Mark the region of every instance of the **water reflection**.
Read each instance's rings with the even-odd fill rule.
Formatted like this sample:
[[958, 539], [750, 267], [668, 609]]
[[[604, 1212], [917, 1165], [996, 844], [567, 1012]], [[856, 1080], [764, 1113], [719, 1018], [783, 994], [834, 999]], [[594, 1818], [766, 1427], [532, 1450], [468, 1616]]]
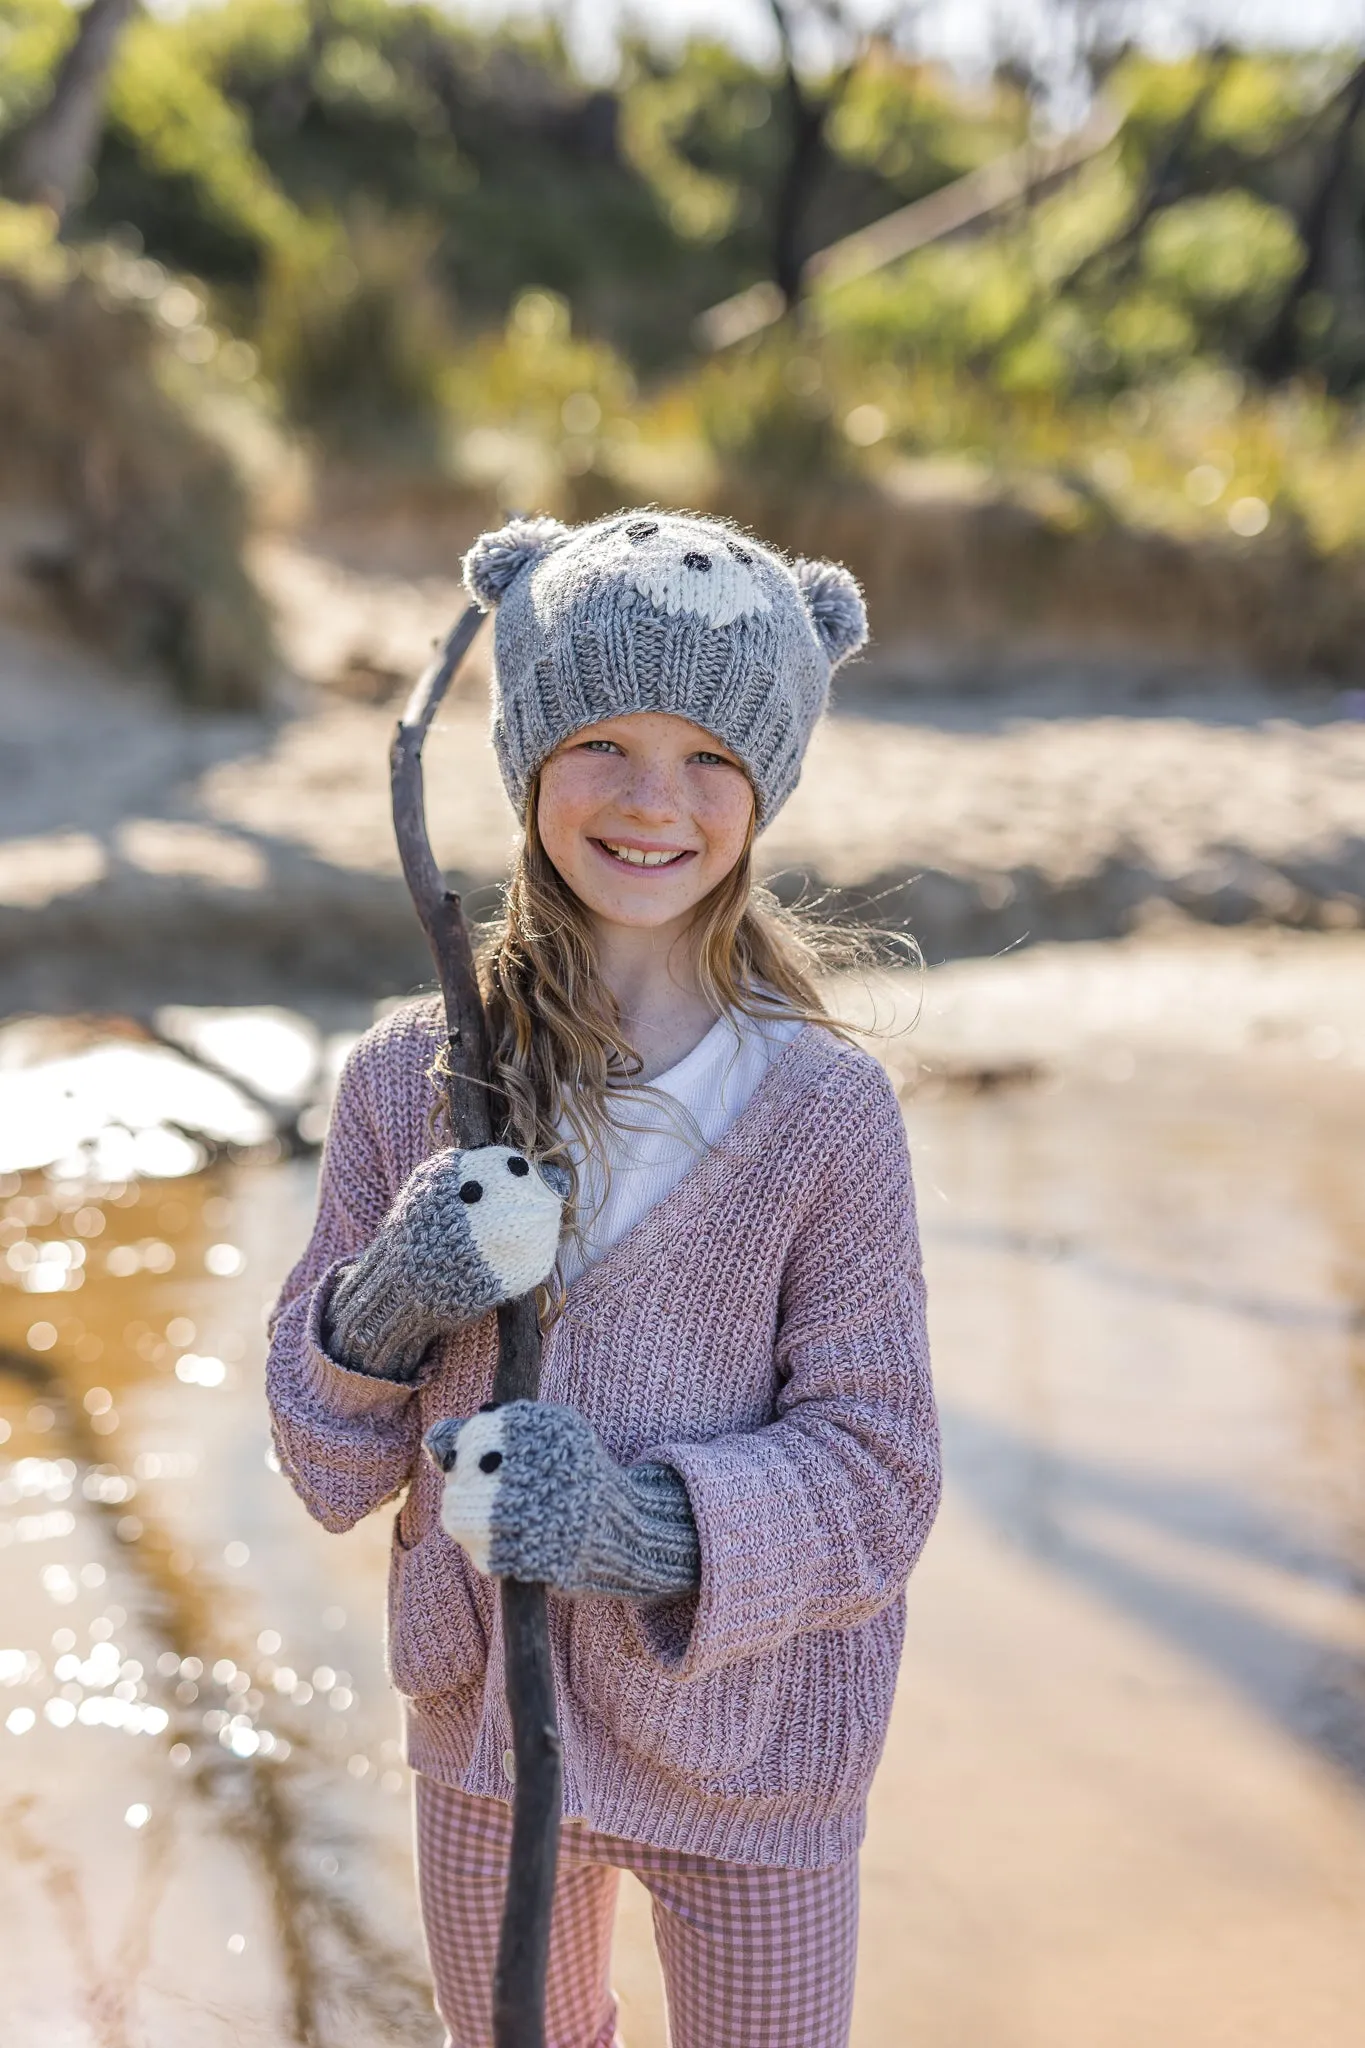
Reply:
[[[949, 1455], [949, 1506], [912, 1607], [912, 1656], [874, 1815], [859, 2044], [898, 2042], [906, 1997], [915, 1993], [927, 2048], [970, 2037], [1000, 2048], [1092, 2038], [1045, 1998], [1037, 2030], [955, 2033], [919, 1995], [938, 1965], [905, 1935], [905, 1898], [971, 1894], [1000, 1863], [993, 1816], [1030, 1835], [1028, 1868], [1003, 1903], [1008, 1922], [1064, 1983], [1074, 1964], [1074, 1928], [1048, 1926], [1047, 1899], [1091, 1840], [1032, 1829], [1039, 1740], [1020, 1750], [1018, 1702], [1054, 1659], [1067, 1695], [1046, 1694], [1047, 1724], [1124, 1735], [1102, 1774], [1107, 1816], [1125, 1837], [1158, 1825], [1149, 1782], [1184, 1756], [1205, 1785], [1257, 1726], [1256, 1772], [1280, 1775], [1276, 1847], [1321, 1877], [1297, 1883], [1333, 1968], [1332, 1899], [1365, 1905], [1356, 1861], [1337, 1843], [1365, 1812], [1365, 1344], [1365, 1190], [1344, 1162], [1359, 1155], [1365, 1087], [1238, 1070], [1138, 1064], [1104, 1075], [926, 1092], [911, 1105]], [[307, 1230], [315, 1168], [248, 1093], [219, 1114], [232, 1080], [144, 1042], [136, 1102], [123, 1058], [99, 1067], [93, 1040], [21, 1069], [0, 1033], [4, 1086], [80, 1106], [79, 1145], [0, 1177], [0, 1814], [24, 1889], [0, 1903], [17, 1937], [0, 2002], [16, 2048], [85, 2037], [105, 2048], [212, 2048], [238, 2042], [357, 2048], [435, 2043], [411, 1884], [405, 1771], [380, 1661], [386, 1518], [337, 1539], [312, 1526], [272, 1466], [261, 1389], [264, 1307]], [[298, 1121], [337, 1064], [347, 1033], [243, 1031], [220, 1017], [190, 1048], [223, 1068], [253, 1043], [261, 1060], [238, 1078]], [[1155, 1897], [1113, 1899], [1105, 1949], [1109, 2015], [1144, 1983], [1176, 1917], [1223, 1912], [1232, 1878], [1208, 1867]], [[193, 1172], [132, 1171], [105, 1139], [177, 1136]], [[961, 1982], [983, 1982], [998, 1956], [999, 1920], [982, 1911], [953, 1966]], [[961, 1725], [974, 1730], [964, 1771], [974, 1793], [935, 1812], [930, 1788]], [[1218, 1743], [1195, 1757], [1192, 1711], [1173, 1670], [1210, 1678], [1199, 1708]], [[1019, 1597], [1021, 1562], [1035, 1574], [1017, 1643], [999, 1605]], [[1330, 1787], [1313, 1810], [1294, 1804], [1305, 1760]], [[632, 2014], [631, 2048], [662, 2048], [648, 2003]], [[1123, 1687], [1101, 1681], [1115, 1655], [1144, 1710], [1123, 1722]], [[1086, 1781], [1065, 1758], [1055, 1813], [1076, 1807]], [[1291, 1970], [1256, 1991], [1292, 2013], [1298, 1990]], [[1256, 1859], [1228, 1838], [1226, 1872]], [[1205, 2012], [1222, 1997], [1211, 1951]], [[1131, 1957], [1117, 1930], [1144, 1927]]]
[[23, 1020], [0, 1029], [0, 1175], [41, 1169], [61, 1180], [111, 1184], [143, 1178], [172, 1179], [192, 1174], [223, 1153], [315, 1150], [325, 1131], [327, 1097], [354, 1030], [324, 1033], [307, 1020], [280, 1010], [221, 1011], [168, 1006], [141, 1020]]
[[[58, 1123], [36, 1171], [0, 1178], [0, 1538], [4, 1575], [0, 1692], [6, 1828], [51, 1909], [8, 1978], [6, 2039], [55, 2040], [78, 2019], [108, 2048], [143, 2039], [159, 2008], [179, 2010], [165, 2041], [428, 2042], [436, 2038], [405, 1883], [407, 1785], [377, 1669], [373, 1599], [353, 1628], [365, 1644], [352, 1674], [348, 1612], [338, 1603], [302, 1604], [256, 1534], [258, 1492], [288, 1498], [271, 1471], [260, 1392], [261, 1308], [292, 1248], [271, 1246], [261, 1176], [272, 1128], [226, 1081], [158, 1051], [99, 1047], [4, 1076], [10, 1152]], [[193, 1968], [149, 1934], [153, 1919], [200, 1951]], [[117, 1835], [97, 1817], [110, 1784], [122, 1791]], [[368, 1864], [380, 1872], [382, 1897], [371, 1911], [361, 1876]], [[290, 1231], [301, 1226], [303, 1202], [290, 1197]]]
[[[0, 1680], [13, 1700], [4, 1721], [10, 1736], [103, 1729], [158, 1739], [170, 1777], [154, 1807], [135, 1802], [123, 1817], [139, 1830], [153, 1814], [197, 1804], [256, 1865], [274, 1914], [273, 1933], [292, 2003], [292, 2040], [369, 2038], [323, 2024], [335, 1999], [384, 2025], [390, 2039], [426, 2041], [432, 2030], [416, 1958], [388, 1945], [333, 1882], [355, 1845], [345, 1816], [331, 1799], [337, 1771], [389, 1798], [407, 1787], [394, 1741], [355, 1717], [359, 1693], [349, 1670], [305, 1658], [303, 1671], [282, 1660], [288, 1646], [279, 1628], [266, 1628], [244, 1642], [239, 1606], [219, 1572], [176, 1542], [173, 1514], [160, 1513], [155, 1484], [193, 1479], [201, 1465], [198, 1452], [143, 1452], [121, 1471], [94, 1435], [75, 1374], [68, 1380], [56, 1359], [36, 1361], [8, 1348], [0, 1351], [0, 1375], [47, 1398], [23, 1412], [16, 1435], [34, 1424], [64, 1455], [17, 1457], [0, 1480], [0, 1504], [25, 1510], [4, 1525], [13, 1544], [109, 1544], [111, 1565], [69, 1557], [37, 1565], [36, 1583], [62, 1620], [49, 1636], [0, 1652]], [[223, 1546], [220, 1565], [230, 1572], [248, 1564], [251, 1548], [239, 1539]], [[111, 1759], [64, 1760], [63, 1775], [111, 1767]], [[64, 1885], [69, 1890], [84, 1857], [99, 1845], [80, 1841]], [[345, 1611], [335, 1607], [317, 1618], [322, 1628], [344, 1628]], [[24, 1606], [23, 1589], [11, 1578], [6, 1593]], [[330, 1957], [326, 1985], [318, 1967], [324, 1948]]]

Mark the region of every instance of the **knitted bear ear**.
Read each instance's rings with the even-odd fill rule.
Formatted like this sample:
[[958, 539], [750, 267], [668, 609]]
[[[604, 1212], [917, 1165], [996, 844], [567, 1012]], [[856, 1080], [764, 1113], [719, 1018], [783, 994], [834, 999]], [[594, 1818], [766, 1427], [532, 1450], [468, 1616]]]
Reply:
[[488, 609], [495, 608], [519, 575], [569, 538], [571, 529], [550, 516], [515, 517], [502, 528], [480, 535], [463, 560], [464, 583], [471, 597]]
[[800, 559], [794, 564], [794, 573], [821, 644], [832, 666], [836, 666], [864, 645], [868, 637], [868, 623], [863, 596], [857, 581], [846, 568], [831, 562]]

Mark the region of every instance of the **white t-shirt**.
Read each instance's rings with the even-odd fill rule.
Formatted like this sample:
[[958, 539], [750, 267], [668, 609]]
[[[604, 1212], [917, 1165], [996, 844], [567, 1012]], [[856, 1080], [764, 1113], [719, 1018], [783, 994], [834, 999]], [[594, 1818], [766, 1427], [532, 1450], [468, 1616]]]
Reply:
[[562, 1244], [558, 1272], [565, 1287], [596, 1262], [677, 1186], [733, 1124], [754, 1095], [772, 1063], [803, 1028], [799, 1019], [755, 1019], [734, 1011], [719, 1020], [683, 1060], [644, 1086], [612, 1093], [631, 1129], [607, 1129], [594, 1156], [585, 1160], [575, 1144], [572, 1148], [578, 1175], [579, 1242], [571, 1235]]

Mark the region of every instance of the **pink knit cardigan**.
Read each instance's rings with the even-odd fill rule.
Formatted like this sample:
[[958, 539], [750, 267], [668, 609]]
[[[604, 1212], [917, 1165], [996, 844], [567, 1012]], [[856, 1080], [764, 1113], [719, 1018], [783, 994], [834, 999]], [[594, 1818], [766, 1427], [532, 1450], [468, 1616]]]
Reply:
[[[904, 1631], [904, 1582], [927, 1537], [940, 1495], [939, 1451], [909, 1163], [896, 1097], [877, 1063], [810, 1026], [782, 1052], [738, 1121], [667, 1198], [574, 1283], [544, 1345], [542, 1396], [580, 1408], [618, 1461], [667, 1461], [686, 1481], [700, 1537], [700, 1593], [646, 1608], [609, 1598], [550, 1598], [550, 1629], [564, 1749], [565, 1815], [632, 1840], [738, 1862], [815, 1868], [842, 1860], [862, 1839], [867, 1791], [884, 1742]], [[388, 1619], [389, 1673], [404, 1702], [408, 1760], [416, 1771], [480, 1795], [509, 1798], [510, 1743], [496, 1592], [440, 1527], [441, 1477], [420, 1451], [423, 1430], [439, 1417], [468, 1415], [487, 1397], [496, 1353], [492, 1316], [435, 1346], [416, 1390], [344, 1370], [322, 1347], [319, 1313], [335, 1270], [370, 1239], [401, 1183], [433, 1146], [431, 1063], [442, 1033], [435, 1004], [397, 1010], [363, 1038], [346, 1066], [326, 1146], [316, 1229], [275, 1310], [267, 1382], [280, 1463], [314, 1517], [336, 1531], [401, 1495], [393, 1536]]]

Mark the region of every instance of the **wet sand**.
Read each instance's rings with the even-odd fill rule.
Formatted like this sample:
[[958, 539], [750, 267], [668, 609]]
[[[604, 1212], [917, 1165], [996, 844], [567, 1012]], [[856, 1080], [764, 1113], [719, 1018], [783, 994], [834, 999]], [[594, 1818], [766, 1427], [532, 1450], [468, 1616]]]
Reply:
[[[857, 2048], [1222, 2048], [1349, 2048], [1365, 1990], [1365, 1188], [1365, 946], [1348, 939], [1061, 949], [931, 975], [919, 1032], [883, 1045], [904, 1086], [920, 1194], [950, 1478], [944, 1512], [912, 1589], [906, 1662], [867, 1841]], [[388, 1516], [339, 1539], [315, 1529], [267, 1461], [260, 1310], [307, 1229], [313, 1165], [257, 1159], [96, 1194], [37, 1174], [0, 1182], [0, 1413], [7, 1425], [0, 1532], [0, 1816], [18, 1852], [0, 1865], [4, 2037], [18, 2048], [431, 2043], [407, 1850], [409, 1793], [379, 1653]], [[627, 1888], [616, 1963], [629, 2048], [664, 2048], [646, 1900]], [[918, 999], [905, 981], [882, 992], [883, 1010]]]

